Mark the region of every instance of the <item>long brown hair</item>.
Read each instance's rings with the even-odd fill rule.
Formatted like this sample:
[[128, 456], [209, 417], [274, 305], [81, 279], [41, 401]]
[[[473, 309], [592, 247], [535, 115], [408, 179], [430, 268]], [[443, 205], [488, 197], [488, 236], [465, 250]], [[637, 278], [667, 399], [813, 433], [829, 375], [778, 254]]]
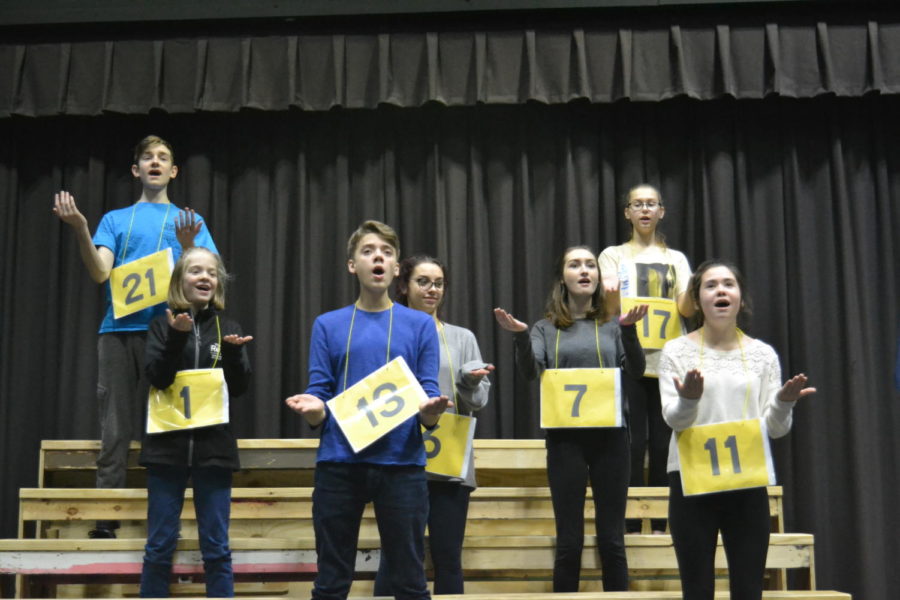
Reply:
[[743, 321], [741, 326], [745, 328], [752, 313], [751, 303], [744, 276], [734, 263], [719, 259], [712, 259], [701, 263], [691, 277], [688, 286], [688, 293], [697, 310], [693, 318], [694, 324], [698, 328], [704, 324], [704, 316], [700, 305], [699, 296], [703, 276], [709, 269], [721, 266], [731, 271], [740, 290], [741, 302], [738, 318], [739, 322]]
[[[568, 247], [557, 262], [554, 273], [554, 283], [549, 294], [545, 309], [545, 318], [549, 319], [557, 329], [565, 329], [571, 326], [574, 322], [568, 305], [569, 293], [564, 280], [563, 275], [568, 254], [575, 250], [586, 250], [591, 253], [596, 261], [596, 255], [591, 247], [584, 245]], [[602, 322], [606, 322], [610, 318], [605, 305], [602, 282], [598, 281], [597, 288], [592, 296], [591, 307], [586, 314], [587, 319], [598, 319]]]
[[441, 301], [435, 310], [435, 316], [439, 317], [440, 310], [444, 303], [446, 297], [447, 283], [447, 269], [441, 261], [431, 256], [424, 254], [417, 254], [400, 261], [399, 266], [399, 273], [395, 281], [395, 291], [396, 301], [405, 306], [409, 306], [408, 293], [412, 274], [416, 267], [421, 264], [433, 264], [441, 269], [444, 285], [444, 293]]

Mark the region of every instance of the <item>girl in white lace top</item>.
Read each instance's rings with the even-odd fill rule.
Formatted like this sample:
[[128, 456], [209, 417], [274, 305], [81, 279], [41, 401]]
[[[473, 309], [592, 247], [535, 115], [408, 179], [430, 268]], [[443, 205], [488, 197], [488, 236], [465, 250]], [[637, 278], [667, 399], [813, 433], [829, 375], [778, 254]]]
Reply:
[[663, 348], [660, 363], [660, 383], [663, 417], [673, 430], [668, 462], [670, 492], [669, 523], [678, 561], [685, 600], [712, 600], [714, 593], [714, 560], [718, 535], [720, 531], [728, 560], [731, 595], [732, 600], [757, 600], [761, 599], [770, 523], [766, 488], [762, 487], [692, 496], [683, 495], [676, 435], [691, 426], [762, 417], [770, 437], [776, 438], [788, 434], [792, 423], [792, 411], [797, 399], [815, 393], [801, 373], [782, 385], [778, 357], [770, 345], [746, 335], [737, 328], [737, 318], [747, 304], [742, 274], [732, 265], [718, 261], [708, 261], [698, 267], [690, 282], [689, 293], [699, 312], [700, 329], [669, 342]]

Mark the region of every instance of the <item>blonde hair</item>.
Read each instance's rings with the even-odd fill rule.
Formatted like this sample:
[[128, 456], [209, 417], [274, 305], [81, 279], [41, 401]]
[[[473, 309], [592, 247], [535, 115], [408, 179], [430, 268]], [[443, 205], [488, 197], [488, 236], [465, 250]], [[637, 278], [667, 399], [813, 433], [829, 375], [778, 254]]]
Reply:
[[141, 140], [136, 146], [134, 150], [134, 163], [138, 164], [142, 155], [151, 147], [155, 145], [162, 145], [167, 148], [171, 156], [172, 162], [174, 165], [174, 150], [171, 143], [156, 135], [148, 135]]
[[353, 259], [357, 247], [361, 239], [368, 234], [374, 234], [393, 247], [399, 261], [400, 251], [399, 238], [394, 229], [388, 225], [376, 220], [366, 220], [352, 233], [348, 241], [347, 248], [348, 259]]
[[185, 298], [183, 284], [188, 260], [192, 255], [203, 251], [216, 258], [217, 285], [211, 303], [217, 309], [222, 311], [225, 307], [225, 301], [226, 283], [228, 275], [221, 257], [207, 248], [194, 246], [185, 250], [175, 264], [170, 281], [167, 302], [170, 308], [174, 310], [185, 310], [191, 308], [191, 303]]

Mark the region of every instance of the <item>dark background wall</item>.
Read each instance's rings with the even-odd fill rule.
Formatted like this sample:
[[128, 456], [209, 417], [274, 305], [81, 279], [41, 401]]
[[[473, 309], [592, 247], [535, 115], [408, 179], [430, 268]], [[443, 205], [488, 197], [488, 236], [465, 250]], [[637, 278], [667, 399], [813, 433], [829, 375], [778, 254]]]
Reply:
[[842, 589], [864, 599], [889, 598], [898, 585], [897, 459], [898, 395], [892, 382], [898, 321], [898, 228], [900, 224], [900, 98], [900, 17], [887, 10], [805, 9], [802, 2], [754, 6], [745, 3], [732, 9], [695, 7], [397, 16], [299, 18], [295, 21], [133, 23], [7, 27], [0, 30], [0, 216], [3, 232], [0, 259], [0, 528], [6, 537], [15, 536], [16, 490], [36, 483], [39, 440], [96, 437], [96, 333], [102, 297], [80, 263], [72, 234], [50, 212], [54, 191], [71, 190], [94, 228], [103, 212], [130, 204], [140, 193], [129, 172], [133, 144], [151, 131], [173, 141], [181, 172], [169, 190], [173, 200], [203, 213], [235, 278], [228, 309], [256, 339], [250, 351], [256, 372], [251, 392], [238, 402], [237, 432], [243, 437], [307, 437], [311, 432], [283, 407], [283, 398], [304, 388], [308, 334], [315, 315], [354, 300], [354, 281], [345, 271], [343, 246], [350, 231], [364, 218], [381, 218], [399, 229], [405, 254], [425, 250], [446, 259], [451, 275], [446, 318], [474, 330], [486, 357], [498, 365], [491, 402], [479, 418], [478, 437], [539, 438], [535, 390], [515, 376], [510, 335], [495, 328], [490, 308], [503, 305], [528, 322], [540, 318], [554, 259], [568, 245], [585, 242], [599, 249], [628, 238], [620, 200], [628, 187], [645, 180], [659, 186], [668, 207], [664, 227], [670, 246], [685, 251], [693, 265], [713, 256], [732, 258], [747, 272], [755, 312], [748, 332], [774, 345], [786, 374], [804, 371], [821, 391], [796, 409], [794, 432], [774, 444], [779, 480], [785, 486], [789, 529], [816, 534], [819, 587]]

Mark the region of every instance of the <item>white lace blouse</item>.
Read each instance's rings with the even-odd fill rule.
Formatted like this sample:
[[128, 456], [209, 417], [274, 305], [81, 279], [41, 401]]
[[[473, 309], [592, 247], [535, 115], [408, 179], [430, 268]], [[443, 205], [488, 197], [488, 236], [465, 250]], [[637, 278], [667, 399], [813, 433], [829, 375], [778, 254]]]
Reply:
[[[764, 342], [754, 339], [748, 341], [744, 337], [743, 350], [719, 351], [705, 347], [701, 353], [700, 345], [685, 335], [665, 344], [661, 354], [659, 376], [663, 419], [676, 433], [691, 426], [752, 418], [763, 418], [770, 437], [780, 438], [790, 432], [794, 402], [782, 402], [776, 396], [782, 386], [779, 360], [773, 348]], [[699, 401], [679, 397], [674, 384], [673, 375], [683, 380], [687, 371], [698, 367], [704, 379], [704, 391]], [[674, 432], [670, 440], [667, 472], [679, 471], [677, 441]], [[749, 403], [745, 401], [749, 384]]]

